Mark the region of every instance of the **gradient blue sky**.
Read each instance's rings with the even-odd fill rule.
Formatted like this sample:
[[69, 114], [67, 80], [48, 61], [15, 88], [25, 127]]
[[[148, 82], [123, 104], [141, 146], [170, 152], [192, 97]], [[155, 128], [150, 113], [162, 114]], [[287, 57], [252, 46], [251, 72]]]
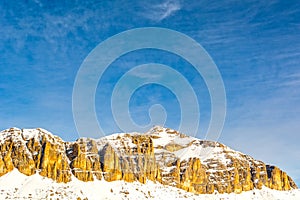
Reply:
[[[46, 1], [40, 0], [14, 1], [2, 0], [0, 4], [0, 130], [14, 126], [22, 128], [43, 127], [67, 140], [74, 140], [78, 137], [72, 115], [72, 90], [77, 71], [87, 54], [102, 41], [120, 32], [134, 28], [151, 26], [169, 28], [183, 33], [193, 38], [205, 48], [217, 65], [223, 78], [227, 95], [227, 116], [223, 132], [219, 141], [233, 148], [269, 163], [277, 165], [288, 172], [300, 186], [300, 66], [300, 2], [296, 0], [283, 1], [275, 0], [261, 1], [257, 0], [237, 1], [230, 0], [222, 1], [186, 1], [180, 0], [142, 1]], [[197, 93], [197, 97], [201, 100], [200, 106], [204, 130], [209, 117], [209, 95], [201, 77], [196, 75], [187, 62], [172, 54], [150, 49], [130, 53], [116, 60], [106, 72], [98, 87], [96, 99], [96, 107], [99, 120], [103, 123], [108, 133], [119, 131], [113, 121], [107, 96], [120, 76], [133, 67], [144, 63], [155, 62], [172, 66], [186, 76]], [[155, 103], [161, 103], [168, 112], [167, 126], [177, 129], [180, 118], [180, 109], [173, 93], [158, 85], [148, 85], [138, 90], [132, 98], [130, 106], [133, 118], [140, 124], [148, 124], [148, 107]]]

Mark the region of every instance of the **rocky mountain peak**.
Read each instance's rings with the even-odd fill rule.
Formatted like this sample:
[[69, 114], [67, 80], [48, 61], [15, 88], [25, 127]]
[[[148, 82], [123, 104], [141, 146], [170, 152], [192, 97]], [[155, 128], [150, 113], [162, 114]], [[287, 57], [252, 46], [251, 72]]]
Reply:
[[127, 182], [137, 181], [144, 183], [148, 180], [179, 188], [195, 193], [212, 193], [216, 191], [224, 193], [248, 191], [257, 188], [267, 187], [278, 190], [289, 190], [297, 187], [291, 178], [284, 172], [277, 167], [268, 165], [249, 156], [233, 150], [221, 143], [197, 139], [167, 128], [156, 126], [144, 134], [138, 133], [123, 133], [110, 135], [96, 140], [87, 138], [80, 138], [74, 142], [67, 142], [43, 129], [23, 129], [13, 128], [5, 130], [0, 133], [0, 177], [16, 168], [22, 173], [29, 176], [38, 173], [42, 176], [50, 178], [58, 182], [68, 182], [74, 177], [82, 181], [89, 181], [105, 179], [107, 181], [123, 180]]

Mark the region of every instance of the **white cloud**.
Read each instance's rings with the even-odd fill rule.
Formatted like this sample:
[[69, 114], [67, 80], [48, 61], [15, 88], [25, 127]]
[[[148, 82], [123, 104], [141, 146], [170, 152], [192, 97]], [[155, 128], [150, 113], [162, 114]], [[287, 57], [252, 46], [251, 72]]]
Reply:
[[149, 11], [143, 14], [145, 18], [147, 18], [157, 22], [161, 21], [166, 18], [167, 18], [177, 11], [181, 9], [181, 6], [179, 1], [177, 0], [167, 0], [162, 3], [153, 5], [146, 6], [146, 9]]

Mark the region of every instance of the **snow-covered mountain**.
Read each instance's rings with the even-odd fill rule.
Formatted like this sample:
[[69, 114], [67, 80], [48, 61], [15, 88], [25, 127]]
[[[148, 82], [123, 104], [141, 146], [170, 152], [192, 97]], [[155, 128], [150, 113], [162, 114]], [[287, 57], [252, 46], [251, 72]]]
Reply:
[[237, 199], [300, 199], [300, 193], [292, 179], [284, 172], [277, 167], [268, 165], [249, 156], [233, 150], [226, 146], [217, 142], [206, 141], [191, 137], [170, 129], [159, 127], [155, 127], [145, 133], [121, 133], [108, 136], [98, 139], [81, 138], [74, 142], [65, 142], [60, 138], [42, 129], [22, 129], [13, 128], [5, 130], [0, 133], [0, 199], [10, 198], [33, 199], [85, 199], [144, 199], [148, 198], [161, 199], [184, 199], [188, 198], [195, 199]]

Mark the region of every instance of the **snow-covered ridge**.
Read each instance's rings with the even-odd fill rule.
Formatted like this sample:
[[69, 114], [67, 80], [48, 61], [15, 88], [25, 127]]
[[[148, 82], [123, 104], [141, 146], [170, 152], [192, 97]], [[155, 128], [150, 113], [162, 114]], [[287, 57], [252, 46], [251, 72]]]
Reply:
[[[81, 138], [74, 142], [67, 142], [43, 129], [23, 129], [13, 128], [5, 130], [0, 133], [0, 150], [2, 148], [0, 164], [1, 171], [0, 176], [9, 174], [12, 169], [12, 165], [20, 170], [23, 174], [32, 175], [39, 171], [42, 176], [51, 178], [59, 182], [70, 182], [82, 180], [95, 182], [108, 181], [140, 181], [140, 183], [147, 183], [151, 180], [164, 185], [183, 189], [197, 194], [210, 193], [239, 193], [250, 190], [260, 189], [264, 186], [278, 190], [289, 190], [297, 187], [291, 178], [277, 167], [266, 165], [261, 161], [256, 160], [249, 156], [234, 150], [218, 142], [201, 140], [167, 128], [157, 126], [145, 133], [120, 133], [109, 135], [99, 139]], [[11, 159], [9, 165], [5, 164]], [[21, 151], [17, 155], [15, 151]], [[11, 151], [8, 155], [7, 150]]]
[[10, 139], [20, 141], [27, 141], [34, 138], [35, 140], [39, 140], [40, 139], [44, 136], [53, 141], [55, 141], [56, 140], [61, 142], [62, 140], [61, 138], [42, 128], [30, 129], [22, 129], [14, 127], [7, 129], [0, 132], [0, 144], [4, 142], [5, 140]]
[[[178, 150], [173, 153], [182, 160], [186, 160], [192, 157], [197, 157], [201, 159], [201, 162], [205, 163], [208, 160], [218, 157], [223, 160], [224, 163], [229, 162], [226, 158], [222, 158], [222, 152], [238, 158], [245, 155], [226, 146], [217, 142], [201, 140], [178, 132], [172, 129], [156, 126], [145, 133], [131, 132], [133, 133], [117, 133], [100, 138], [95, 140], [97, 143], [99, 149], [102, 149], [104, 145], [108, 142], [114, 147], [118, 150], [123, 144], [129, 147], [133, 147], [137, 146], [134, 144], [129, 136], [138, 135], [150, 135], [153, 141], [154, 145], [155, 151], [168, 151], [163, 147], [169, 146], [176, 146]], [[0, 144], [9, 138], [15, 141], [25, 142], [33, 138], [36, 140], [40, 140], [43, 136], [53, 142], [57, 142], [61, 143], [64, 142], [61, 138], [44, 129], [40, 128], [32, 129], [21, 129], [15, 127], [7, 129], [0, 132]], [[80, 140], [85, 141], [92, 140], [89, 138], [80, 138]]]
[[156, 153], [165, 153], [170, 152], [167, 148], [173, 146], [176, 151], [171, 152], [178, 158], [182, 160], [187, 160], [194, 157], [199, 158], [203, 164], [208, 163], [212, 159], [217, 159], [224, 164], [232, 162], [225, 157], [224, 158], [225, 154], [239, 159], [246, 156], [248, 160], [249, 159], [254, 160], [254, 159], [230, 148], [230, 147], [224, 145], [217, 142], [203, 140], [196, 138], [180, 133], [175, 130], [158, 126], [156, 126], [145, 133], [131, 132], [133, 133], [118, 133], [107, 136], [96, 140], [99, 148], [100, 149], [104, 147], [102, 146], [108, 142], [118, 151], [122, 145], [133, 147], [137, 146], [131, 140], [130, 136], [135, 135], [148, 135], [153, 139], [154, 148]]

